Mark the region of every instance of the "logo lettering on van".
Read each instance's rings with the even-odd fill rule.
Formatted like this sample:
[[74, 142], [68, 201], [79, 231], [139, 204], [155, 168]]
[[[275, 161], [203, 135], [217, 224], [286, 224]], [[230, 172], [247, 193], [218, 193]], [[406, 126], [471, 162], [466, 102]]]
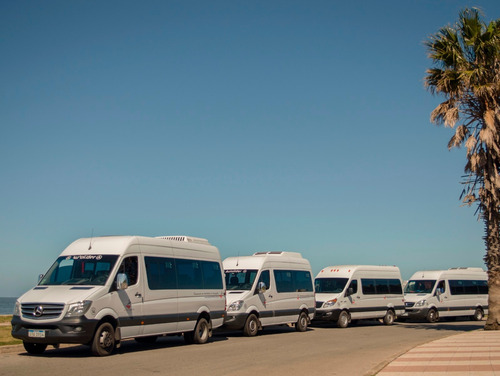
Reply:
[[66, 259], [67, 260], [72, 260], [70, 259], [77, 260], [100, 260], [104, 257], [101, 255], [75, 255], [71, 256], [67, 256]]

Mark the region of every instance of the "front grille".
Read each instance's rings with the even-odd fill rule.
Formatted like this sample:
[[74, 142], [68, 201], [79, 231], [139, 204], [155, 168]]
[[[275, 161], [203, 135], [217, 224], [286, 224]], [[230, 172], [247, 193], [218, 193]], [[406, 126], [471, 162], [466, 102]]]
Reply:
[[56, 318], [61, 315], [64, 308], [64, 304], [48, 304], [44, 303], [40, 304], [36, 303], [26, 303], [21, 305], [22, 316], [26, 318], [35, 319], [47, 319]]
[[321, 308], [323, 304], [323, 302], [321, 302], [317, 301], [316, 304], [316, 308]]
[[413, 302], [405, 302], [405, 307], [409, 308], [413, 307], [415, 303]]

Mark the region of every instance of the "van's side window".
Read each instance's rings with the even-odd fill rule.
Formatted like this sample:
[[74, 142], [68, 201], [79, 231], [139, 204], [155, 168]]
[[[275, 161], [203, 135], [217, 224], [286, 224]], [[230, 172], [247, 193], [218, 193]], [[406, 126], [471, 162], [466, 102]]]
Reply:
[[488, 290], [487, 281], [481, 280], [449, 280], [450, 292], [453, 295], [466, 295], [483, 294], [487, 294]]
[[277, 292], [302, 292], [313, 291], [312, 279], [310, 273], [307, 271], [285, 270], [274, 270], [275, 279]]
[[446, 291], [445, 282], [446, 281], [442, 280], [438, 282], [437, 289], [435, 289], [440, 291], [440, 293], [444, 293]]
[[269, 290], [270, 286], [270, 274], [269, 270], [264, 270], [266, 271], [262, 271], [259, 278], [258, 284], [257, 287], [262, 281], [265, 285], [267, 290]]
[[127, 275], [128, 279], [128, 285], [131, 286], [136, 284], [138, 279], [138, 257], [136, 256], [132, 256], [125, 258], [122, 262], [119, 269], [119, 273], [124, 273]]
[[202, 268], [203, 272], [203, 279], [204, 289], [223, 289], [222, 276], [220, 265], [218, 262], [205, 261], [201, 261]]
[[201, 270], [200, 261], [194, 260], [180, 259], [176, 259], [178, 289], [203, 289], [203, 284], [202, 272]]
[[177, 283], [175, 269], [175, 264], [174, 259], [170, 258], [156, 257], [152, 257], [146, 256], [145, 259], [146, 270], [148, 286], [150, 290], [171, 289], [177, 289]]
[[402, 294], [402, 288], [400, 280], [396, 279], [361, 279], [362, 290], [364, 295], [373, 295], [382, 294], [380, 295], [389, 294]]
[[348, 288], [348, 292], [352, 287], [352, 294], [356, 294], [357, 293], [358, 283], [357, 285], [357, 280], [352, 280]]

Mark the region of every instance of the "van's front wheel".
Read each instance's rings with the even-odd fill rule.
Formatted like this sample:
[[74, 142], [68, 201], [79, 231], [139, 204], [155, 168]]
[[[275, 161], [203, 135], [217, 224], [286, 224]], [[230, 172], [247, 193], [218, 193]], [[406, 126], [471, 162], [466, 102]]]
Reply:
[[23, 342], [23, 345], [26, 351], [30, 354], [38, 355], [43, 353], [47, 347], [47, 344], [37, 343]]
[[243, 331], [245, 336], [252, 337], [257, 335], [259, 327], [259, 322], [257, 316], [254, 314], [250, 314], [247, 319], [245, 323]]
[[109, 322], [103, 322], [97, 329], [94, 338], [91, 345], [92, 353], [97, 356], [106, 356], [110, 355], [113, 351], [115, 347], [115, 333], [114, 328]]
[[426, 319], [430, 323], [434, 323], [438, 321], [439, 320], [439, 316], [437, 310], [433, 308], [432, 308], [428, 311]]
[[307, 330], [308, 322], [308, 317], [306, 313], [307, 312], [302, 311], [299, 316], [297, 323], [296, 322], [295, 327], [296, 331], [300, 332], [304, 332]]
[[339, 316], [339, 317], [337, 321], [337, 326], [340, 328], [347, 328], [349, 324], [350, 316], [348, 312], [346, 311], [342, 311]]

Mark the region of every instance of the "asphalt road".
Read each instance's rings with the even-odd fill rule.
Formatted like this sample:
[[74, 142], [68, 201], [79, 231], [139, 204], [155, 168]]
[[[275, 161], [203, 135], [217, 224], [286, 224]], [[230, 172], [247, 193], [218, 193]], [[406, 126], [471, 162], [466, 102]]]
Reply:
[[358, 325], [343, 329], [321, 324], [311, 326], [307, 332], [299, 333], [292, 328], [283, 326], [267, 328], [256, 337], [248, 338], [237, 332], [216, 332], [209, 343], [202, 345], [185, 345], [182, 337], [162, 337], [153, 345], [141, 345], [132, 340], [124, 342], [119, 350], [112, 356], [100, 358], [92, 356], [89, 348], [82, 346], [63, 346], [59, 349], [48, 348], [41, 356], [29, 356], [21, 345], [0, 354], [0, 375], [109, 375], [188, 375], [192, 376], [235, 375], [269, 376], [274, 375], [373, 375], [391, 360], [420, 344], [455, 334], [482, 328], [485, 322], [460, 321], [430, 324], [426, 323], [396, 323], [390, 327], [375, 321], [360, 321]]

